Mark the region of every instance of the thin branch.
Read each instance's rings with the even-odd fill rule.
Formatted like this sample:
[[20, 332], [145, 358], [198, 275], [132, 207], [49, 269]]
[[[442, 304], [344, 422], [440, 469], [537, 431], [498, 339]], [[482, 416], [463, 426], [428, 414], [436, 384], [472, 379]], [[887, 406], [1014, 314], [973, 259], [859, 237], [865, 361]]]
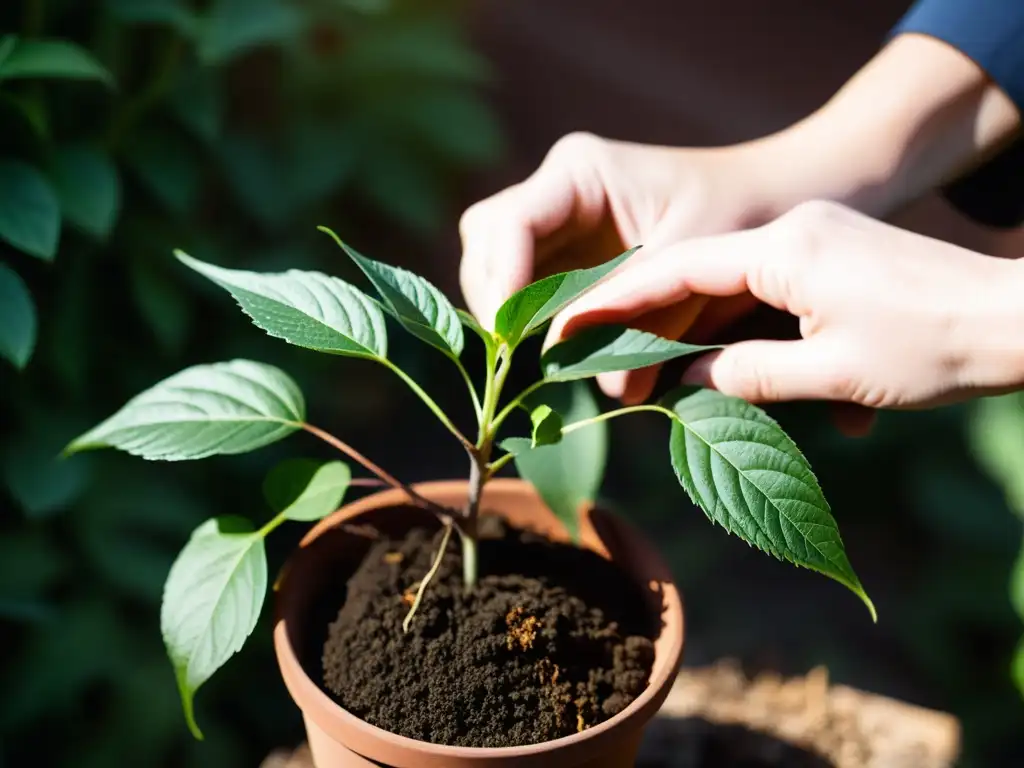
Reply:
[[346, 455], [380, 478], [384, 483], [404, 492], [410, 499], [413, 504], [436, 514], [446, 524], [452, 520], [457, 512], [436, 503], [424, 497], [408, 485], [400, 481], [346, 443], [336, 437], [317, 427], [303, 422], [301, 427]]
[[487, 470], [486, 477], [489, 479], [495, 475], [502, 468], [508, 463], [514, 459], [514, 453], [509, 452], [496, 459], [496, 460], [490, 463]]
[[441, 541], [439, 549], [431, 567], [425, 576], [420, 582], [412, 605], [403, 622], [403, 632], [407, 633], [412, 619], [420, 605], [427, 586], [436, 574], [439, 568], [446, 550], [453, 526], [450, 520], [445, 526], [445, 531]]
[[468, 372], [460, 360], [455, 357], [451, 357], [463, 378], [469, 391], [478, 423], [482, 421], [483, 410], [482, 405], [475, 387]]
[[627, 407], [602, 413], [597, 416], [587, 419], [585, 419], [563, 426], [562, 433], [564, 435], [571, 433], [579, 429], [624, 415], [641, 412], [655, 412], [664, 414], [672, 418], [677, 418], [674, 412], [667, 408], [660, 406], [651, 404], [649, 405], [640, 405]]
[[496, 431], [502, 423], [515, 409], [521, 405], [524, 399], [538, 389], [551, 382], [543, 379], [526, 388], [509, 402], [494, 418], [492, 422], [492, 430]]
[[379, 358], [379, 362], [399, 376], [428, 407], [445, 427], [456, 437], [471, 456], [475, 455], [476, 451], [475, 445], [467, 439], [435, 402], [412, 378], [396, 365], [386, 358]]

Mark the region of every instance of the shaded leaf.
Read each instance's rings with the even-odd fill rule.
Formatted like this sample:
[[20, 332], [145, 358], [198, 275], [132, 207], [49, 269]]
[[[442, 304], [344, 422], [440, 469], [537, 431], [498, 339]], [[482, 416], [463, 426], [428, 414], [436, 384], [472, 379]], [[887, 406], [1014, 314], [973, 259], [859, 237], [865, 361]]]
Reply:
[[240, 649], [255, 627], [264, 601], [267, 585], [267, 566], [263, 537], [253, 532], [249, 521], [238, 517], [222, 517], [208, 521], [197, 528], [171, 568], [165, 587], [161, 610], [161, 629], [167, 652], [175, 671], [187, 723], [195, 738], [203, 738], [194, 716], [194, 695], [199, 688]]
[[425, 279], [406, 270], [391, 266], [365, 257], [347, 245], [332, 231], [325, 227], [319, 227], [320, 231], [330, 235], [363, 272], [374, 286], [380, 295], [385, 308], [408, 331], [419, 339], [452, 356], [459, 357], [464, 345], [462, 326], [455, 309], [443, 293]]
[[298, 521], [315, 521], [335, 511], [340, 505], [351, 479], [351, 471], [347, 465], [339, 461], [324, 462], [306, 459], [290, 459], [279, 464], [267, 475], [263, 486], [264, 496], [275, 513], [282, 514], [288, 519]]
[[194, 67], [179, 77], [172, 93], [169, 98], [169, 108], [178, 122], [197, 138], [211, 145], [220, 137], [224, 118], [224, 95], [220, 77], [217, 71], [206, 68]]
[[25, 283], [17, 273], [5, 264], [0, 263], [0, 356], [8, 360], [18, 369], [23, 369], [29, 361], [35, 346], [37, 333], [37, 318], [35, 305]]
[[1024, 520], [1024, 393], [1017, 392], [1005, 395], [980, 399], [974, 403], [968, 430], [973, 455], [982, 467], [1001, 488], [1012, 511]]
[[715, 391], [684, 388], [666, 395], [665, 404], [675, 413], [670, 438], [671, 460], [681, 486], [713, 522], [775, 557], [816, 571], [842, 583], [861, 598], [876, 621], [876, 612], [847, 558], [838, 528], [812, 470], [799, 449], [775, 421], [757, 407], [741, 399], [729, 397]]
[[542, 404], [531, 411], [530, 416], [532, 427], [531, 448], [558, 443], [562, 438], [562, 430], [563, 422], [562, 417], [549, 406]]
[[10, 35], [0, 40], [0, 80], [27, 79], [62, 79], [95, 80], [112, 86], [114, 82], [112, 75], [87, 51], [76, 44], [65, 40], [20, 40]]
[[84, 146], [63, 146], [55, 151], [51, 160], [51, 176], [64, 218], [79, 229], [99, 239], [106, 239], [115, 224], [121, 205], [121, 187], [116, 167], [109, 156], [95, 149]]
[[720, 348], [720, 345], [706, 346], [688, 344], [663, 338], [653, 334], [621, 326], [603, 325], [585, 329], [566, 340], [548, 349], [542, 356], [541, 363], [545, 378], [552, 381], [567, 381], [595, 376], [601, 373], [613, 371], [624, 371], [647, 367], [698, 352]]
[[293, 37], [302, 29], [302, 17], [297, 9], [282, 0], [215, 0], [210, 10], [200, 34], [199, 53], [202, 60], [209, 65], [222, 63], [258, 46], [284, 41]]
[[[579, 535], [579, 513], [581, 506], [595, 502], [600, 489], [606, 464], [608, 439], [606, 423], [600, 422], [587, 428], [578, 430], [564, 436], [557, 444], [532, 447], [532, 441], [524, 438], [512, 438], [502, 441], [501, 447], [513, 454], [519, 475], [534, 486], [541, 497], [575, 540]], [[540, 397], [568, 423], [596, 417], [601, 411], [589, 387], [581, 382], [562, 387], [546, 387], [532, 402], [539, 402]]]
[[403, 99], [401, 107], [404, 121], [433, 146], [453, 160], [470, 165], [480, 165], [492, 162], [500, 156], [503, 150], [503, 138], [500, 126], [488, 104], [479, 98], [478, 93], [462, 88], [445, 87], [441, 88], [423, 88]]
[[288, 376], [273, 366], [242, 360], [195, 366], [172, 376], [132, 399], [114, 415], [70, 444], [67, 453], [103, 447], [114, 447], [151, 460], [176, 460], [197, 459], [219, 454], [244, 453], [277, 441], [298, 429], [306, 417], [302, 393]]
[[207, 264], [176, 250], [176, 256], [184, 264], [227, 290], [256, 325], [272, 336], [296, 345], [322, 352], [372, 359], [382, 359], [387, 357], [387, 337], [383, 312], [372, 299], [340, 279], [315, 272], [292, 270], [283, 273], [267, 274], [223, 268]]
[[156, 24], [171, 26], [188, 38], [197, 34], [199, 21], [184, 0], [106, 0], [105, 6], [109, 13], [123, 23]]
[[456, 313], [459, 320], [465, 328], [467, 328], [477, 335], [488, 350], [496, 350], [498, 342], [494, 335], [488, 331], [468, 312], [457, 308]]
[[511, 346], [515, 346], [524, 338], [541, 330], [546, 323], [571, 302], [583, 294], [609, 273], [629, 258], [639, 248], [632, 248], [614, 259], [596, 267], [560, 273], [539, 280], [521, 289], [504, 302], [497, 312], [495, 320], [495, 332]]
[[0, 237], [16, 248], [50, 262], [55, 256], [60, 233], [61, 218], [59, 201], [52, 187], [43, 175], [33, 167], [16, 160], [0, 159]]
[[200, 190], [203, 169], [192, 145], [177, 133], [162, 131], [147, 131], [133, 136], [131, 142], [126, 146], [124, 156], [127, 165], [143, 185], [171, 212], [180, 215], [187, 213], [194, 205]]
[[130, 273], [133, 297], [142, 316], [152, 330], [158, 342], [169, 352], [178, 352], [184, 343], [193, 319], [188, 299], [183, 295], [177, 283], [166, 275], [164, 267], [144, 258], [137, 258], [132, 263]]

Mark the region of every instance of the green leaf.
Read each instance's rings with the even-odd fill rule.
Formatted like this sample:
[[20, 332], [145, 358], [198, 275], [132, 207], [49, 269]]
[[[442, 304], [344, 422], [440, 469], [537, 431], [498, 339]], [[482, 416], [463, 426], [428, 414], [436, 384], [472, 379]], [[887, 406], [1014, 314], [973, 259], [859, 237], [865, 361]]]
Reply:
[[548, 405], [542, 404], [531, 411], [530, 416], [532, 426], [531, 449], [546, 445], [557, 444], [562, 438], [562, 431], [563, 421], [561, 416]]
[[974, 403], [968, 431], [973, 454], [984, 470], [1001, 488], [1012, 511], [1024, 519], [1024, 393], [1016, 392], [1006, 395], [981, 399]]
[[121, 187], [116, 167], [107, 154], [85, 146], [66, 146], [56, 149], [51, 161], [51, 176], [64, 218], [73, 225], [96, 238], [106, 240], [115, 223], [121, 206]]
[[146, 130], [133, 136], [125, 148], [124, 158], [130, 170], [157, 200], [173, 213], [183, 215], [193, 207], [198, 197], [202, 182], [203, 168], [200, 160], [191, 143], [175, 131], [159, 130]]
[[599, 281], [634, 254], [638, 247], [628, 250], [614, 259], [596, 267], [560, 273], [544, 278], [521, 289], [504, 302], [495, 315], [495, 333], [513, 347], [524, 338], [541, 330], [545, 324], [567, 305], [590, 289]]
[[187, 37], [193, 37], [197, 31], [198, 20], [183, 0], [106, 0], [105, 6], [109, 13], [123, 23], [156, 24], [171, 26]]
[[111, 74], [88, 52], [74, 43], [63, 40], [19, 40], [11, 35], [0, 39], [0, 80], [27, 79], [59, 79], [96, 80], [113, 87], [114, 80]]
[[670, 440], [671, 460], [681, 486], [713, 522], [773, 556], [816, 571], [842, 583], [861, 598], [877, 622], [876, 611], [849, 562], [836, 523], [811, 468], [799, 449], [772, 418], [750, 403], [709, 390], [679, 389], [666, 396], [665, 403], [675, 414]]
[[384, 315], [376, 303], [363, 293], [339, 279], [316, 272], [290, 270], [284, 273], [266, 274], [215, 267], [176, 250], [176, 257], [184, 264], [227, 290], [256, 325], [272, 336], [296, 345], [322, 352], [372, 359], [384, 359], [387, 355], [387, 339]]
[[416, 337], [455, 358], [460, 357], [464, 344], [462, 326], [454, 308], [444, 294], [425, 279], [406, 270], [394, 267], [365, 257], [347, 245], [331, 230], [318, 226], [319, 230], [331, 236], [364, 273], [379, 293], [385, 308], [403, 327]]
[[200, 58], [207, 64], [220, 64], [258, 46], [284, 41], [295, 36], [302, 29], [302, 17], [296, 9], [281, 0], [215, 0], [201, 33], [199, 45]]
[[70, 444], [67, 453], [102, 447], [114, 447], [150, 460], [177, 460], [198, 459], [214, 455], [244, 453], [277, 441], [301, 427], [305, 417], [305, 406], [301, 392], [288, 376], [273, 366], [242, 360], [194, 366], [166, 379], [131, 400], [114, 415]]
[[351, 480], [351, 471], [347, 465], [339, 461], [323, 462], [306, 459], [291, 459], [278, 464], [268, 475], [263, 486], [264, 496], [275, 513], [282, 514], [288, 519], [298, 521], [316, 521], [338, 509]]
[[194, 736], [200, 740], [203, 736], [195, 720], [193, 702], [196, 691], [240, 649], [255, 627], [264, 601], [267, 585], [267, 566], [263, 537], [253, 532], [250, 521], [237, 517], [222, 517], [207, 521], [194, 532], [172, 566], [165, 586], [161, 610], [161, 629], [168, 656], [174, 668], [186, 719]]
[[541, 363], [546, 379], [553, 381], [567, 381], [595, 376], [601, 373], [612, 371], [624, 371], [647, 367], [698, 352], [720, 348], [718, 345], [710, 346], [693, 345], [667, 339], [645, 332], [621, 326], [608, 325], [588, 328], [547, 350], [541, 358]]
[[1022, 542], [1022, 546], [1011, 572], [1010, 585], [1010, 597], [1011, 603], [1021, 620], [1024, 621], [1024, 542]]
[[52, 187], [43, 175], [33, 167], [22, 162], [8, 159], [0, 159], [0, 237], [11, 245], [31, 255], [51, 262], [56, 253], [60, 232], [61, 218], [59, 201]]
[[5, 264], [0, 263], [0, 357], [7, 358], [17, 369], [24, 369], [30, 359], [36, 343], [37, 327], [37, 318], [35, 306], [26, 284], [17, 273]]
[[[608, 435], [606, 422], [599, 422], [593, 426], [575, 431], [565, 436], [556, 444], [533, 447], [533, 441], [522, 438], [511, 438], [501, 442], [501, 447], [513, 454], [519, 475], [534, 485], [541, 497], [575, 540], [579, 535], [579, 513], [581, 506], [595, 501], [602, 482], [607, 456]], [[581, 382], [562, 387], [546, 387], [541, 394], [547, 405], [568, 423], [593, 418], [601, 412], [589, 387]]]

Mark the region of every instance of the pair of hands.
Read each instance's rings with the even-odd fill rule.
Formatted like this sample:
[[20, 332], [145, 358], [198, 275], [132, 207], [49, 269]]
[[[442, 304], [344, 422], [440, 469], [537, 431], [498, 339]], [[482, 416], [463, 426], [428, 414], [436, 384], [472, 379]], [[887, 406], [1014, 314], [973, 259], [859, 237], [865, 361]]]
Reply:
[[[839, 427], [853, 435], [869, 429], [873, 409], [927, 407], [1018, 387], [1022, 382], [1019, 347], [1024, 339], [1017, 265], [895, 228], [836, 204], [807, 201], [778, 215], [777, 199], [760, 167], [756, 146], [708, 150], [653, 147], [615, 142], [580, 133], [559, 141], [531, 178], [469, 208], [461, 222], [464, 253], [460, 278], [469, 307], [485, 325], [506, 296], [539, 276], [606, 261], [632, 245], [643, 244], [642, 250], [553, 320], [549, 344], [592, 324], [622, 323], [667, 337], [710, 342], [719, 331], [761, 302], [798, 317], [802, 339], [795, 341], [747, 340], [695, 360], [684, 379], [756, 402], [819, 398], [846, 405], [837, 410]], [[649, 369], [600, 376], [599, 383], [607, 394], [635, 404], [650, 396], [658, 370]]]

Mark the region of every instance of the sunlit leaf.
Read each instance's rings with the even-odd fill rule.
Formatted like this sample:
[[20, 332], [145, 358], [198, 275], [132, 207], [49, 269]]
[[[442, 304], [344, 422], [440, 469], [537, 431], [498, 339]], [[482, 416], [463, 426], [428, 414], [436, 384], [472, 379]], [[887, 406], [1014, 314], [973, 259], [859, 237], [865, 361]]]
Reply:
[[463, 330], [455, 309], [441, 291], [423, 278], [408, 271], [367, 258], [346, 244], [332, 231], [324, 226], [320, 230], [330, 235], [363, 272], [377, 290], [386, 309], [407, 330], [419, 339], [456, 358], [461, 354], [464, 344]]
[[495, 320], [495, 332], [511, 346], [517, 345], [521, 339], [540, 331], [548, 321], [571, 302], [586, 292], [604, 277], [630, 257], [639, 248], [632, 248], [614, 259], [596, 267], [560, 273], [539, 280], [519, 290], [503, 303], [497, 312]]
[[316, 272], [292, 270], [283, 273], [269, 274], [222, 268], [199, 261], [179, 251], [175, 254], [181, 262], [227, 290], [256, 325], [272, 336], [296, 345], [322, 352], [373, 359], [382, 359], [387, 357], [387, 339], [384, 314], [375, 302], [363, 293], [339, 279]]
[[250, 521], [237, 517], [221, 517], [206, 522], [195, 531], [172, 567], [165, 586], [161, 612], [161, 628], [167, 652], [175, 671], [187, 723], [195, 738], [203, 738], [194, 715], [194, 697], [197, 690], [240, 649], [255, 627], [264, 601], [267, 585], [267, 565], [263, 538], [252, 531]]
[[551, 381], [566, 381], [596, 376], [604, 372], [633, 370], [661, 363], [698, 352], [718, 348], [714, 346], [693, 345], [667, 339], [645, 332], [621, 326], [604, 325], [585, 329], [547, 350], [542, 357], [541, 363], [545, 378]]
[[302, 393], [288, 376], [273, 366], [242, 360], [231, 362], [194, 366], [172, 376], [132, 399], [118, 412], [101, 424], [72, 442], [66, 449], [68, 453], [102, 447], [114, 447], [147, 459], [160, 460], [198, 459], [219, 454], [237, 454], [257, 449], [287, 436], [300, 427], [306, 415]]
[[816, 571], [837, 580], [861, 598], [875, 619], [875, 609], [849, 562], [836, 523], [811, 468], [798, 448], [773, 419], [751, 403], [713, 391], [685, 388], [666, 395], [665, 404], [674, 412], [670, 442], [671, 460], [681, 486], [712, 521], [769, 554]]
[[264, 496], [275, 513], [282, 514], [288, 519], [298, 521], [316, 521], [338, 509], [351, 480], [351, 471], [347, 465], [339, 461], [324, 462], [306, 459], [290, 459], [279, 464], [268, 474], [263, 486]]

